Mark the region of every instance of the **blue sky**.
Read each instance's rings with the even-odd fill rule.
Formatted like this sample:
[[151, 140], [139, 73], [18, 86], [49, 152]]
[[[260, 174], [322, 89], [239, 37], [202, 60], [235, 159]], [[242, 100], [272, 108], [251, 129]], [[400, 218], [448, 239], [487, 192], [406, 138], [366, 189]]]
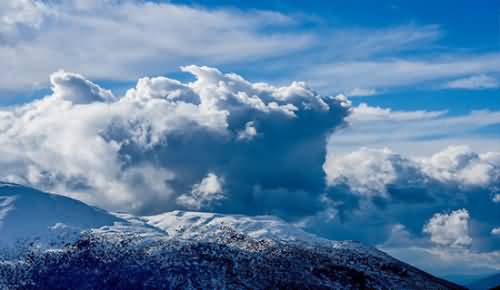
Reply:
[[500, 2], [496, 1], [330, 1], [185, 1], [9, 0], [0, 2], [0, 62], [6, 72], [0, 79], [0, 165], [5, 168], [0, 178], [66, 194], [107, 209], [146, 214], [175, 209], [199, 210], [249, 214], [273, 214], [328, 238], [357, 239], [385, 250], [430, 272], [459, 280], [500, 271], [500, 31]]

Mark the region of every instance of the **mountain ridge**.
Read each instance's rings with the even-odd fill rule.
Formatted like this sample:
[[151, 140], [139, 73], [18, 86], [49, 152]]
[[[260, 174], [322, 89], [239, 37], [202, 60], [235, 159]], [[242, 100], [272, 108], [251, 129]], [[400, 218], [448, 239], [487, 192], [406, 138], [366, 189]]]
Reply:
[[[7, 232], [26, 221], [35, 219], [34, 215], [42, 213], [49, 218], [44, 221], [40, 216], [37, 225], [47, 228], [35, 230], [32, 241], [15, 255], [0, 257], [0, 289], [131, 289], [141, 288], [148, 289], [195, 289], [199, 288], [262, 289], [276, 288], [331, 289], [464, 289], [459, 286], [431, 275], [393, 258], [377, 249], [351, 241], [335, 241], [324, 239], [308, 233], [277, 218], [268, 216], [252, 217], [237, 215], [175, 211], [153, 216], [135, 216], [128, 214], [109, 213], [71, 199], [12, 184], [0, 184], [0, 195], [4, 200], [0, 205], [0, 239], [12, 238]], [[71, 227], [74, 233], [70, 238], [51, 229]], [[39, 202], [34, 211], [27, 210], [30, 202]], [[21, 237], [28, 241], [31, 227]], [[60, 220], [54, 219], [54, 214], [62, 214]], [[49, 236], [40, 240], [40, 232]], [[51, 234], [60, 239], [54, 243]], [[87, 221], [79, 223], [78, 217]]]

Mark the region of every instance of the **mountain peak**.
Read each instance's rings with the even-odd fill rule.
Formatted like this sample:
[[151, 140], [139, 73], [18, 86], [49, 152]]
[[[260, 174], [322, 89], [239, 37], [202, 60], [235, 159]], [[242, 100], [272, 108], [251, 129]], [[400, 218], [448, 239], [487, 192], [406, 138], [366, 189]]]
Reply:
[[37, 240], [40, 244], [53, 243], [55, 236], [66, 235], [74, 232], [77, 233], [83, 230], [99, 227], [106, 225], [111, 225], [115, 222], [121, 219], [105, 211], [85, 204], [85, 203], [63, 196], [44, 192], [24, 186], [16, 184], [4, 182], [0, 182], [0, 244], [11, 246], [22, 241], [28, 241]]

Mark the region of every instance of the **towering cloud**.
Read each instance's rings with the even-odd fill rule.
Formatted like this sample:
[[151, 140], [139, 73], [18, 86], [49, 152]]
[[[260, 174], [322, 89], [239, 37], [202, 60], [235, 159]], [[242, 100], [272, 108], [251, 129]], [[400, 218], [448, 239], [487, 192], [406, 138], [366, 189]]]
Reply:
[[320, 195], [324, 187], [324, 174], [322, 170], [327, 135], [343, 123], [350, 110], [350, 104], [345, 97], [322, 97], [301, 82], [293, 82], [290, 86], [275, 87], [265, 83], [252, 83], [235, 74], [224, 74], [214, 68], [193, 66], [181, 68], [195, 76], [195, 81], [186, 83], [163, 77], [143, 78], [121, 98], [78, 75], [61, 71], [50, 76], [53, 94], [19, 107], [0, 111], [0, 152], [1, 178], [59, 192], [64, 192], [103, 207], [143, 213], [152, 213], [176, 208], [211, 209], [249, 213], [268, 213], [275, 212], [284, 216], [300, 216], [314, 211], [321, 207]]

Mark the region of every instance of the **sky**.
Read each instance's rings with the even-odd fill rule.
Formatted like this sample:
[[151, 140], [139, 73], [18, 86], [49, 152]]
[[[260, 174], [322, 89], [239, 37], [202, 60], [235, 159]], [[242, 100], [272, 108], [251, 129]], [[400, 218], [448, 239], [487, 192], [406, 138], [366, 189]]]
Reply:
[[500, 1], [438, 1], [434, 3], [399, 1], [262, 1], [22, 0], [0, 1], [0, 63], [4, 71], [0, 80], [0, 178], [71, 196], [106, 209], [148, 214], [177, 209], [258, 215], [274, 215], [327, 238], [360, 240], [432, 273], [461, 282], [500, 270]]

